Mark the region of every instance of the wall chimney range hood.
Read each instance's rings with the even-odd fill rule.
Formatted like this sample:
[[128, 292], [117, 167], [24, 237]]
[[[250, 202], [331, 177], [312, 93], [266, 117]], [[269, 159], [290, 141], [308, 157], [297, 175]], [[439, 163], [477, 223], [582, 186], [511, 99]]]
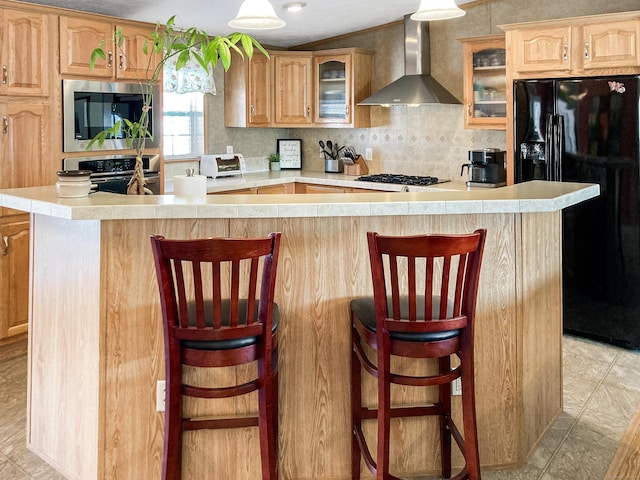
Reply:
[[430, 53], [429, 22], [411, 20], [410, 15], [405, 15], [404, 24], [405, 75], [361, 102], [357, 105], [380, 105], [384, 106], [399, 105], [442, 104], [460, 104], [461, 102], [449, 92], [430, 75], [431, 66]]

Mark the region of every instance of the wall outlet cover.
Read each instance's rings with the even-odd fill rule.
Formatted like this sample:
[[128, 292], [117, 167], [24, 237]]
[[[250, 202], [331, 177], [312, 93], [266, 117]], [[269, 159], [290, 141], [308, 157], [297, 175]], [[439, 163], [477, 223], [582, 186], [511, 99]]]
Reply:
[[156, 397], [156, 412], [165, 412], [166, 383], [165, 380], [157, 380]]

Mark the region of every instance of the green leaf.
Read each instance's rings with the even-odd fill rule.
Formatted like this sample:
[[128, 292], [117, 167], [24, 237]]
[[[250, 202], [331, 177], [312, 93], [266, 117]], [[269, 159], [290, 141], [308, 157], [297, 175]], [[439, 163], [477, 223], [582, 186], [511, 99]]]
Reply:
[[176, 64], [176, 70], [180, 70], [188, 61], [190, 57], [190, 50], [186, 49], [181, 52], [178, 57]]
[[106, 60], [106, 55], [103, 49], [98, 47], [93, 50], [91, 54], [90, 61], [90, 69], [94, 69], [97, 60], [99, 59]]
[[227, 43], [221, 43], [219, 47], [219, 52], [220, 60], [226, 72], [229, 68], [231, 63], [231, 52]]
[[254, 49], [253, 48], [253, 43], [251, 38], [245, 35], [242, 35], [241, 39], [242, 45], [243, 48], [250, 60], [252, 58]]
[[122, 29], [118, 27], [115, 31], [114, 36], [114, 43], [118, 46], [116, 47], [122, 48], [122, 47], [124, 43], [124, 36], [122, 32]]

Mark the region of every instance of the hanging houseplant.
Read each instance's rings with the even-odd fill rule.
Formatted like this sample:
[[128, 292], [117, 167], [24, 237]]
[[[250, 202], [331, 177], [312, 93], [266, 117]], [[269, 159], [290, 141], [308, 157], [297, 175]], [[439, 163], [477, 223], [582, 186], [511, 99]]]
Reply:
[[[231, 57], [233, 50], [244, 58], [244, 53], [251, 60], [255, 48], [268, 57], [266, 50], [251, 36], [236, 32], [226, 36], [217, 36], [211, 37], [205, 32], [194, 27], [183, 30], [176, 29], [174, 15], [164, 25], [157, 24], [144, 43], [142, 50], [147, 59], [144, 78], [137, 79], [143, 90], [143, 105], [137, 122], [124, 118], [115, 122], [113, 126], [96, 134], [87, 146], [88, 150], [96, 143], [101, 147], [107, 138], [116, 138], [119, 134], [125, 137], [127, 147], [136, 150], [136, 161], [133, 175], [128, 185], [127, 194], [144, 194], [143, 154], [145, 146], [145, 140], [151, 136], [148, 129], [153, 87], [159, 82], [165, 63], [171, 59], [176, 58], [176, 70], [182, 69], [192, 57], [207, 72], [216, 67], [219, 61], [227, 72], [231, 64]], [[122, 30], [118, 28], [114, 33], [113, 42], [119, 53], [126, 57], [126, 53], [123, 47], [124, 41]], [[103, 42], [91, 54], [90, 65], [92, 69], [98, 59], [107, 60]], [[151, 53], [162, 55], [160, 60], [155, 66], [153, 61], [154, 57]]]

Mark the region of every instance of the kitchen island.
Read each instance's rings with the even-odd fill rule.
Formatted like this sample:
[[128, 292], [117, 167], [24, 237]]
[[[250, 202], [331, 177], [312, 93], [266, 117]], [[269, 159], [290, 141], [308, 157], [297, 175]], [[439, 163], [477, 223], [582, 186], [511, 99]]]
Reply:
[[[488, 229], [477, 304], [476, 331], [476, 390], [481, 464], [488, 469], [520, 466], [562, 408], [561, 210], [598, 195], [598, 185], [531, 182], [503, 188], [479, 191], [399, 192], [317, 195], [211, 195], [205, 198], [183, 199], [171, 195], [131, 197], [99, 192], [80, 199], [58, 199], [54, 186], [0, 191], [0, 205], [31, 212], [31, 233], [28, 408], [27, 442], [30, 449], [72, 480], [156, 480], [160, 475], [164, 415], [156, 410], [157, 382], [164, 378], [162, 323], [149, 235], [158, 233], [170, 238], [217, 236], [250, 237], [283, 232], [276, 295], [282, 314], [279, 332], [279, 469], [281, 480], [350, 479], [349, 299], [371, 293], [366, 234], [370, 229], [385, 234], [449, 233]], [[250, 480], [261, 477], [258, 458], [247, 460], [246, 451], [259, 449], [257, 428], [240, 430], [188, 432], [185, 438], [184, 479]], [[439, 470], [436, 422], [404, 418], [393, 425], [392, 468], [401, 476], [418, 476]], [[207, 414], [252, 411], [256, 400], [250, 396], [218, 406]], [[394, 392], [396, 401], [410, 403], [425, 397], [402, 388]], [[191, 412], [203, 414], [206, 404], [190, 400], [185, 407]], [[375, 401], [375, 384], [368, 378], [363, 395]], [[247, 370], [239, 369], [222, 374], [242, 379]], [[459, 404], [454, 397], [455, 415], [459, 415]], [[366, 434], [375, 433], [372, 422]], [[402, 365], [407, 372], [416, 366]]]

